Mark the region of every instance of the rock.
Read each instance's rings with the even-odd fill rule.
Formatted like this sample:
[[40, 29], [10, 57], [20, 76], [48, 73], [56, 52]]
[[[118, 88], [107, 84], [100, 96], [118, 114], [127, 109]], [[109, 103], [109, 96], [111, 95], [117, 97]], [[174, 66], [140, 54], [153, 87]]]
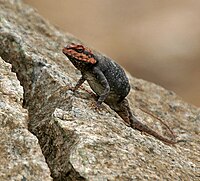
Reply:
[[0, 58], [0, 121], [0, 159], [0, 180], [4, 181], [9, 180], [31, 180], [35, 181], [42, 180], [52, 180], [49, 169], [46, 163], [36, 137], [28, 131], [27, 126], [28, 113], [26, 109], [23, 109], [21, 105], [23, 97], [23, 89], [20, 85], [14, 73], [11, 73], [11, 66]]
[[[137, 79], [129, 76], [132, 88], [129, 98], [134, 114], [142, 121], [167, 136], [167, 130], [155, 119], [138, 109], [141, 107], [163, 119], [176, 132], [178, 139], [183, 141], [174, 146], [168, 146], [150, 136], [142, 135], [137, 131], [126, 126], [114, 112], [104, 105], [101, 112], [96, 112], [93, 108], [94, 99], [84, 90], [80, 90], [74, 94], [68, 89], [79, 79], [80, 74], [66, 58], [61, 51], [63, 46], [70, 42], [81, 42], [71, 35], [61, 32], [38, 15], [36, 11], [24, 4], [19, 0], [11, 0], [1, 1], [0, 22], [0, 55], [4, 61], [12, 64], [12, 71], [16, 73], [18, 79], [23, 87], [24, 92], [23, 97], [23, 105], [28, 111], [28, 130], [32, 132], [38, 139], [41, 148], [54, 180], [169, 180], [199, 180], [200, 174], [199, 154], [200, 152], [199, 140], [200, 109], [186, 103], [174, 93], [152, 83]], [[31, 145], [34, 149], [38, 149], [38, 145]], [[89, 86], [85, 84], [85, 89], [90, 90]], [[13, 141], [12, 145], [15, 146], [17, 142]], [[20, 114], [25, 110], [19, 110]], [[30, 154], [29, 148], [26, 154]], [[44, 180], [42, 175], [40, 180]], [[39, 173], [40, 167], [36, 172]]]

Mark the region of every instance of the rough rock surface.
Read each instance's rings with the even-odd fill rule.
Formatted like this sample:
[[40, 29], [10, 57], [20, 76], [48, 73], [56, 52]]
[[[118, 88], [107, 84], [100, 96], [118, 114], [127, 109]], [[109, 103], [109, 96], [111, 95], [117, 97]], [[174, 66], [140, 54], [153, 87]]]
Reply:
[[11, 65], [7, 63], [0, 58], [0, 159], [0, 180], [4, 181], [9, 180], [9, 181], [18, 180], [31, 180], [35, 181], [42, 180], [53, 180], [50, 176], [50, 172], [38, 143], [38, 141], [36, 137], [28, 131], [27, 126], [27, 121], [28, 115], [27, 110], [23, 109], [21, 105], [23, 97], [23, 89], [20, 84], [16, 77], [15, 73], [11, 73]]
[[[146, 109], [163, 119], [176, 133], [179, 140], [186, 140], [179, 143], [174, 147], [166, 145], [150, 136], [144, 135], [137, 131], [127, 127], [115, 113], [106, 106], [103, 107], [101, 112], [97, 112], [93, 109], [92, 104], [94, 100], [86, 91], [80, 90], [74, 96], [68, 88], [75, 84], [80, 74], [70, 63], [61, 52], [62, 47], [69, 42], [78, 42], [78, 40], [69, 34], [65, 34], [51, 25], [39, 16], [36, 11], [24, 4], [19, 0], [0, 0], [0, 55], [4, 61], [12, 64], [12, 71], [16, 73], [18, 79], [23, 87], [24, 92], [23, 99], [23, 105], [28, 111], [28, 128], [38, 139], [41, 148], [51, 172], [51, 176], [56, 180], [200, 180], [200, 109], [186, 103], [179, 97], [172, 92], [166, 90], [154, 84], [141, 80], [129, 76], [132, 88], [129, 98], [133, 111], [141, 121], [147, 124], [163, 134], [167, 135], [166, 131], [162, 125], [154, 119], [137, 108], [141, 107]], [[19, 144], [17, 140], [6, 144], [14, 147]], [[12, 116], [11, 121], [16, 121], [23, 118]], [[23, 109], [18, 109], [18, 114], [25, 114]], [[30, 161], [34, 162], [34, 154], [31, 153]], [[39, 180], [44, 180], [46, 171]], [[38, 149], [36, 145], [32, 144], [33, 149]], [[26, 149], [26, 154], [30, 154], [30, 150]], [[20, 132], [15, 136], [20, 139]], [[85, 88], [89, 90], [88, 84], [85, 84]], [[18, 123], [13, 125], [18, 129]], [[37, 174], [42, 168], [38, 167]], [[22, 173], [26, 168], [21, 168]], [[36, 143], [34, 137], [32, 143]], [[6, 127], [0, 128], [5, 131]], [[18, 97], [16, 96], [16, 101], [19, 101]], [[11, 106], [15, 103], [10, 102]], [[3, 113], [4, 116], [9, 113]], [[6, 168], [6, 159], [4, 165]], [[1, 103], [3, 99], [1, 96]], [[3, 174], [6, 175], [4, 170]]]

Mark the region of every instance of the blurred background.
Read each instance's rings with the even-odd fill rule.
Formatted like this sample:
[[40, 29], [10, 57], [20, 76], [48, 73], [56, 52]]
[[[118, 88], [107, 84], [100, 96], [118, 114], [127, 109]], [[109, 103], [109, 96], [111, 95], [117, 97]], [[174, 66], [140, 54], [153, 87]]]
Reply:
[[40, 14], [52, 23], [67, 32], [71, 33], [97, 50], [106, 54], [114, 59], [135, 77], [144, 79], [155, 83], [175, 92], [179, 95], [186, 101], [200, 107], [200, 85], [199, 81], [200, 75], [200, 1], [196, 0], [172, 0], [174, 1], [165, 0], [91, 0], [23, 0], [28, 4], [37, 9]]

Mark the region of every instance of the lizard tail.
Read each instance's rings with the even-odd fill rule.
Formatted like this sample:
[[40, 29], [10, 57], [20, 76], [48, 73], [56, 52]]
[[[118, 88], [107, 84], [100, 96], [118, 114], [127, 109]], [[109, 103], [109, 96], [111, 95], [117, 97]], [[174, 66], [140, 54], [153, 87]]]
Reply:
[[175, 141], [175, 137], [172, 131], [171, 134], [174, 138], [172, 139], [165, 138], [165, 137], [159, 134], [155, 131], [149, 127], [140, 122], [132, 113], [129, 106], [128, 100], [125, 97], [123, 100], [116, 105], [108, 104], [110, 107], [112, 109], [123, 119], [125, 124], [128, 126], [132, 127], [132, 128], [148, 134], [153, 136], [163, 142], [167, 144], [173, 145], [177, 143], [176, 139]]
[[178, 142], [175, 140], [171, 140], [159, 134], [155, 131], [150, 128], [142, 123], [138, 121], [136, 117], [132, 115], [130, 119], [131, 124], [130, 125], [133, 129], [140, 130], [138, 131], [144, 132], [148, 134], [153, 136], [163, 142], [169, 144], [175, 144]]

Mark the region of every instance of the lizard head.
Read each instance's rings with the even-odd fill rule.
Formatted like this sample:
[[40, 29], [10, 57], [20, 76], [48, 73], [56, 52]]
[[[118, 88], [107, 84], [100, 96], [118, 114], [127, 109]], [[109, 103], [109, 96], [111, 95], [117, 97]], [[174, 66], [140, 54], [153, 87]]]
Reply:
[[68, 45], [63, 48], [63, 50], [62, 50], [64, 54], [68, 57], [70, 61], [72, 61], [73, 65], [74, 63], [76, 67], [81, 64], [84, 65], [89, 65], [87, 64], [93, 65], [91, 64], [96, 64], [97, 61], [96, 61], [92, 52], [89, 48], [87, 48], [80, 44], [76, 44], [72, 43]]

